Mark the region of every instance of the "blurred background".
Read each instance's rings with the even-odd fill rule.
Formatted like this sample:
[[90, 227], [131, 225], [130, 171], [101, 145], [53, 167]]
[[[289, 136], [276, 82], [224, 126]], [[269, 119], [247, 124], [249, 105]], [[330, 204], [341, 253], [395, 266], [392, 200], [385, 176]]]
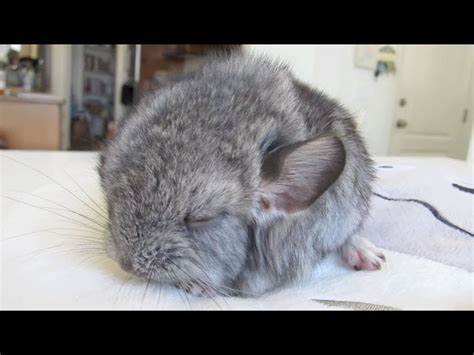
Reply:
[[[375, 156], [440, 156], [472, 161], [474, 93], [474, 46], [464, 45], [241, 45], [245, 51], [263, 53], [286, 61], [299, 79], [341, 101], [354, 115], [371, 154]], [[133, 106], [145, 91], [160, 85], [160, 80], [166, 73], [191, 71], [203, 64], [209, 51], [226, 50], [231, 46], [215, 45], [0, 45], [0, 149], [47, 150], [96, 150], [113, 135], [117, 123], [125, 119]]]

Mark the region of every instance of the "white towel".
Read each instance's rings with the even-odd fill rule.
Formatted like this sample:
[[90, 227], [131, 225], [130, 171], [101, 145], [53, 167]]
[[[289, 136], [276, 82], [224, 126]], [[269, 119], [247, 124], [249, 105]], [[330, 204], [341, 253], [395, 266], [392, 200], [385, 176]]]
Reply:
[[[387, 260], [380, 271], [355, 271], [345, 265], [337, 255], [331, 255], [316, 268], [312, 277], [305, 281], [259, 298], [200, 298], [184, 294], [172, 288], [151, 284], [146, 289], [146, 283], [127, 275], [113, 262], [86, 249], [77, 235], [85, 234], [59, 228], [84, 228], [58, 215], [2, 198], [0, 214], [2, 222], [0, 276], [0, 304], [2, 309], [394, 309], [474, 309], [473, 246], [473, 219], [472, 166], [465, 163], [447, 159], [413, 158], [382, 158], [377, 160], [379, 178], [375, 187], [377, 193], [390, 198], [419, 200], [432, 206], [446, 221], [436, 218], [431, 210], [417, 202], [389, 201], [374, 195], [371, 214], [362, 234], [384, 249]], [[61, 152], [12, 152], [3, 153], [46, 173], [86, 202], [90, 202], [68, 174], [98, 203], [103, 203], [94, 167], [97, 156], [93, 153]], [[50, 202], [28, 194], [41, 196], [93, 218], [100, 218], [97, 214], [55, 183], [29, 168], [0, 157], [2, 195], [7, 196], [40, 206], [59, 207]], [[49, 210], [69, 216], [61, 210]]]

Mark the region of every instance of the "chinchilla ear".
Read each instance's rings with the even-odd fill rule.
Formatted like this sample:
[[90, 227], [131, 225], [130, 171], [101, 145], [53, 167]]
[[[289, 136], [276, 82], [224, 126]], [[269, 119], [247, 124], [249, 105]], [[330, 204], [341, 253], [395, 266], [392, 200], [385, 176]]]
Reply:
[[304, 210], [314, 203], [338, 178], [344, 169], [346, 158], [344, 146], [338, 138], [333, 136], [327, 136], [296, 143], [276, 149], [265, 157], [261, 169], [261, 178], [262, 178], [260, 207], [263, 214], [268, 216], [273, 215], [286, 215]]

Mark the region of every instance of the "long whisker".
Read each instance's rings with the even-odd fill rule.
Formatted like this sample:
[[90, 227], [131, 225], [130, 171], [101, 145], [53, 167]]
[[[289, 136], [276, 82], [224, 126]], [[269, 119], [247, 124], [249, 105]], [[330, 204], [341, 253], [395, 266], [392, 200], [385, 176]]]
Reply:
[[[193, 262], [197, 265], [201, 272], [203, 272], [206, 276], [206, 278], [216, 286], [224, 288], [230, 291], [232, 291], [238, 293], [242, 293], [250, 295], [255, 297], [259, 297], [263, 295], [262, 294], [254, 293], [236, 289], [223, 285], [212, 282], [209, 276], [204, 270], [203, 266], [200, 263], [196, 258], [193, 258]], [[200, 251], [199, 248], [198, 251]]]
[[[85, 191], [80, 184], [77, 183], [77, 182], [67, 171], [63, 170], [70, 179], [74, 182], [76, 186], [78, 186], [81, 191], [88, 197], [91, 202], [103, 212], [106, 214], [107, 214], [107, 210], [101, 206]], [[108, 218], [102, 215], [106, 220]]]
[[159, 290], [157, 302], [157, 308], [159, 309], [160, 302], [161, 298], [162, 287], [162, 283], [160, 283], [162, 282], [158, 283]]
[[216, 290], [216, 287], [224, 288], [229, 289], [232, 291], [238, 291], [231, 288], [227, 287], [223, 285], [218, 284], [213, 281], [204, 269], [204, 268], [197, 258], [193, 258], [193, 260], [196, 266], [197, 266], [201, 273], [203, 273], [207, 281], [208, 285], [213, 287], [217, 292], [221, 292], [225, 294], [225, 295], [230, 297], [232, 296], [224, 292], [222, 289]]
[[67, 250], [62, 252], [58, 252], [52, 255], [61, 256], [71, 255], [78, 254], [76, 255], [86, 254], [90, 255], [94, 254], [95, 255], [99, 255], [107, 257], [108, 255], [100, 248], [88, 248], [84, 247], [79, 249], [71, 250]]
[[[182, 296], [182, 292], [185, 296], [185, 294], [181, 288], [181, 283], [177, 277], [175, 273], [172, 269], [169, 269], [170, 272], [174, 275], [172, 279], [173, 281], [178, 287], [176, 287], [178, 294], [182, 301], [186, 308], [186, 303]], [[189, 309], [191, 309], [191, 307], [189, 301], [186, 296], [186, 299], [188, 303]]]
[[[25, 194], [30, 195], [30, 196], [44, 200], [61, 207], [66, 211], [73, 213], [86, 219], [100, 226], [104, 228], [108, 227], [106, 225], [101, 223], [90, 217], [75, 211], [63, 205], [51, 200], [38, 195], [32, 194], [25, 192], [19, 191], [15, 191]], [[51, 209], [55, 209], [52, 207], [45, 207]]]
[[[89, 253], [94, 252], [104, 252], [104, 249], [99, 247], [87, 244], [74, 245], [62, 242], [62, 243], [47, 247], [38, 249], [32, 252], [23, 255], [28, 258], [33, 258], [38, 255], [47, 251], [51, 251], [51, 249], [55, 249], [63, 247], [76, 247], [61, 252], [59, 255], [63, 255], [79, 253], [85, 252]], [[51, 254], [54, 255], [54, 253]]]
[[[232, 297], [231, 295], [222, 290], [217, 288], [217, 284], [214, 283], [205, 272], [202, 268], [197, 265], [195, 266], [198, 266], [198, 270], [204, 274], [207, 281], [200, 278], [195, 278], [195, 280], [206, 286], [210, 288], [214, 291], [219, 295], [223, 295], [228, 297]], [[186, 273], [183, 269], [182, 271]], [[224, 302], [226, 302], [224, 298]]]
[[95, 253], [97, 254], [92, 254], [88, 256], [83, 260], [76, 266], [76, 270], [78, 268], [87, 261], [89, 261], [93, 258], [101, 257], [101, 259], [104, 255], [101, 253]]
[[117, 303], [119, 296], [122, 290], [125, 285], [126, 284], [134, 277], [132, 276], [128, 276], [127, 278], [122, 281], [114, 298], [114, 306]]
[[[234, 292], [238, 294], [239, 293], [247, 294], [254, 297], [258, 297], [262, 296], [262, 294], [254, 293], [236, 289], [223, 285], [213, 282], [209, 276], [205, 271], [203, 266], [202, 265], [196, 257], [192, 259], [195, 264], [205, 276], [205, 277], [208, 281], [208, 285], [210, 286], [214, 285], [214, 289], [217, 292], [232, 297], [232, 295], [225, 294], [221, 289], [217, 290], [215, 287], [224, 288], [230, 291]], [[193, 252], [197, 251], [204, 254], [211, 255], [210, 253], [200, 249], [195, 246], [192, 248], [187, 248], [192, 252]]]
[[4, 155], [0, 155], [1, 157], [6, 158], [24, 166], [33, 170], [37, 172], [51, 181], [55, 183], [82, 203], [90, 209], [100, 215], [100, 213], [95, 209], [81, 199], [71, 191], [53, 178], [49, 176], [40, 170], [26, 164], [18, 160]]
[[98, 243], [88, 242], [74, 241], [70, 241], [68, 242], [62, 242], [54, 246], [44, 247], [46, 248], [37, 249], [36, 251], [48, 250], [52, 248], [61, 247], [70, 247], [72, 251], [77, 251], [86, 250], [91, 251], [96, 250], [105, 251], [102, 244]]
[[[80, 225], [81, 226], [86, 227], [96, 232], [96, 234], [105, 235], [103, 234], [107, 231], [101, 230], [100, 230], [92, 226], [86, 225], [85, 226], [80, 224], [80, 222], [76, 222], [68, 220], [64, 220], [60, 219], [57, 221], [71, 223], [76, 225]], [[100, 233], [97, 233], [98, 232]]]
[[[173, 284], [177, 283], [177, 281], [170, 275], [169, 270], [165, 270], [169, 279], [171, 280]], [[186, 306], [186, 305], [183, 298], [182, 297], [180, 291], [179, 293], [179, 288], [175, 288], [178, 294], [178, 295], [185, 306]]]
[[192, 310], [191, 302], [190, 302], [186, 291], [182, 290], [184, 291], [182, 291], [185, 298], [189, 306], [190, 310]]
[[83, 240], [98, 244], [103, 244], [104, 239], [100, 239], [94, 236], [87, 235], [83, 235], [66, 233], [48, 232], [59, 236], [70, 237], [72, 237]]
[[[192, 310], [192, 307], [186, 292], [184, 290], [180, 290], [182, 291], [185, 298], [189, 306], [190, 310]], [[171, 271], [174, 275], [177, 281], [178, 280], [179, 280], [174, 270], [171, 270]], [[178, 282], [178, 285], [181, 286], [181, 282]], [[179, 291], [179, 288], [178, 289]]]
[[[88, 233], [93, 233], [87, 230], [86, 230], [70, 228], [53, 228], [49, 229], [43, 229], [25, 233], [15, 235], [5, 238], [2, 240], [0, 240], [0, 243], [6, 241], [12, 240], [18, 238], [35, 234], [43, 232], [48, 232], [55, 233], [51, 231], [60, 230], [68, 230], [81, 232]], [[97, 235], [99, 235], [103, 238], [103, 234], [98, 234], [97, 232]], [[54, 234], [58, 234], [60, 233], [56, 233]]]
[[145, 289], [142, 300], [141, 304], [140, 309], [142, 309], [143, 305], [146, 295], [150, 282], [151, 278], [148, 278], [147, 281]]
[[[205, 288], [209, 287], [210, 288], [218, 294], [220, 293], [219, 291], [212, 287], [212, 285], [206, 283], [202, 280], [198, 278], [195, 278], [190, 275], [184, 270], [177, 265], [176, 263], [172, 262], [171, 262], [176, 268], [182, 272], [192, 280], [196, 281], [199, 284]], [[209, 296], [219, 309], [221, 309], [220, 305], [217, 302], [214, 297], [210, 294], [209, 295]], [[228, 305], [226, 301], [224, 299], [224, 302]]]
[[100, 232], [103, 232], [103, 230], [100, 230], [80, 221], [78, 221], [72, 218], [58, 213], [50, 210], [47, 208], [40, 206], [39, 206], [32, 204], [0, 194], [2, 197], [13, 201], [37, 208], [56, 215], [65, 218], [83, 226], [93, 229]]
[[[88, 235], [84, 235], [65, 233], [59, 233], [52, 231], [48, 231], [44, 233], [46, 233], [53, 234], [62, 237], [70, 239], [70, 237], [73, 237], [71, 241], [77, 240], [82, 241], [88, 242], [92, 244], [102, 245], [104, 244], [104, 240]], [[15, 238], [7, 238], [3, 241], [9, 241], [13, 239], [15, 239], [19, 237], [31, 236], [35, 234], [41, 233], [41, 231], [36, 231], [34, 232], [26, 233], [24, 234], [15, 236]]]

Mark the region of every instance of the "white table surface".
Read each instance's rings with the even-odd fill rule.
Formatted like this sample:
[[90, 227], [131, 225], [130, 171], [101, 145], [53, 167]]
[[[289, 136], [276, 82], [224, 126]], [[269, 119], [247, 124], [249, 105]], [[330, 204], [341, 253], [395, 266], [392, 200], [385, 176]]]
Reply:
[[[104, 206], [95, 168], [97, 154], [89, 152], [51, 152], [1, 151], [0, 156], [0, 185], [3, 198], [0, 205], [1, 235], [0, 306], [5, 309], [219, 309], [265, 309], [269, 308], [288, 309], [296, 308], [327, 309], [324, 305], [309, 301], [309, 297], [329, 295], [335, 289], [349, 287], [355, 295], [368, 284], [374, 285], [377, 294], [395, 305], [402, 300], [409, 300], [409, 307], [417, 308], [430, 307], [429, 297], [422, 302], [416, 298], [418, 290], [396, 285], [408, 261], [421, 269], [432, 267], [431, 261], [410, 259], [406, 256], [388, 251], [386, 254], [389, 260], [382, 271], [373, 273], [355, 273], [347, 268], [335, 257], [330, 257], [321, 264], [311, 282], [283, 290], [275, 295], [253, 300], [229, 299], [210, 300], [181, 295], [174, 289], [151, 284], [145, 295], [145, 282], [128, 276], [112, 261], [86, 250], [87, 246], [73, 235], [101, 237], [87, 232], [88, 228], [47, 211], [6, 199], [7, 196], [40, 206], [59, 207], [35, 196], [42, 196], [101, 222], [101, 217], [57, 184], [58, 182], [89, 204], [90, 200], [72, 180], [71, 176], [98, 204]], [[469, 294], [472, 298], [472, 273], [460, 273], [453, 276], [451, 267], [436, 268], [437, 272], [432, 274], [429, 284], [422, 273], [412, 276], [413, 285], [421, 285], [425, 292], [432, 284], [443, 283], [445, 289], [432, 297], [433, 307], [450, 308], [450, 302], [443, 303], [443, 298], [459, 297], [459, 308], [470, 308]], [[95, 224], [58, 209], [51, 210], [90, 225]], [[57, 181], [56, 182], [50, 180], [32, 168], [38, 169]], [[10, 157], [30, 166], [30, 168], [4, 157]], [[381, 158], [379, 162], [404, 160]], [[384, 282], [389, 276], [391, 281], [389, 286]]]

